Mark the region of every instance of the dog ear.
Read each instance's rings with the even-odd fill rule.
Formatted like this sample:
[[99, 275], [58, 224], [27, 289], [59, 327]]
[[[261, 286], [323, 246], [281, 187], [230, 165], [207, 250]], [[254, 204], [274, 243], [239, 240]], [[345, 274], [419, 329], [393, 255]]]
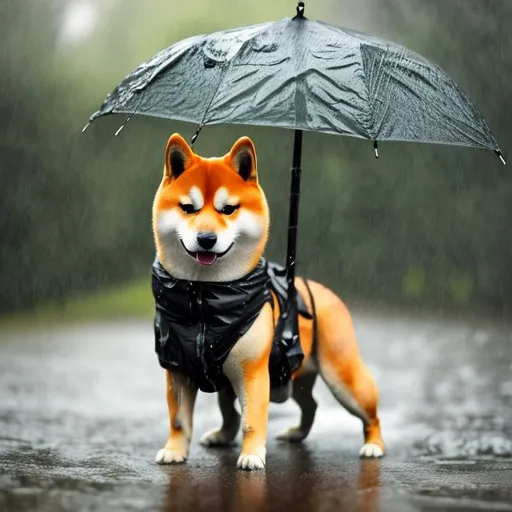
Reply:
[[257, 169], [257, 163], [255, 147], [251, 139], [245, 136], [240, 138], [236, 141], [228, 155], [229, 163], [244, 180], [250, 182], [258, 182]]
[[191, 164], [194, 154], [186, 141], [182, 136], [177, 133], [175, 133], [169, 138], [165, 152], [165, 174], [172, 179], [177, 179]]

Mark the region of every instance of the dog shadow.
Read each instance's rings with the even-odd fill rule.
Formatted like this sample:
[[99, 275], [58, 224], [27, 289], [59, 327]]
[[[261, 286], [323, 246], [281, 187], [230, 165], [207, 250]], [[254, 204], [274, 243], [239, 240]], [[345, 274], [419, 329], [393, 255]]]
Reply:
[[210, 512], [214, 511], [233, 512], [237, 511], [258, 512], [267, 509], [268, 498], [267, 493], [267, 476], [265, 472], [247, 472], [236, 469], [236, 458], [228, 457], [230, 462], [221, 460], [225, 458], [220, 456], [220, 464], [209, 468], [178, 466], [169, 468], [169, 483], [165, 492], [161, 512]]
[[272, 505], [268, 510], [277, 511], [293, 507], [294, 512], [304, 512], [314, 510], [348, 510], [360, 512], [375, 512], [379, 510], [382, 483], [381, 474], [381, 460], [373, 460], [357, 459], [351, 462], [332, 463], [332, 459], [326, 460], [311, 447], [304, 443], [299, 445], [280, 445], [279, 450], [286, 458], [285, 471], [280, 471], [278, 475], [272, 475], [272, 486], [269, 494]]
[[247, 472], [236, 469], [237, 450], [215, 450], [217, 460], [209, 468], [202, 464], [169, 467], [169, 482], [165, 491], [161, 512], [188, 511], [196, 512], [221, 510], [225, 512], [241, 511], [246, 512], [279, 512], [292, 509], [296, 512], [320, 510], [348, 510], [360, 512], [375, 512], [379, 509], [382, 482], [380, 460], [358, 460], [348, 464], [333, 464], [315, 455], [314, 451], [306, 445], [281, 446], [269, 454], [266, 471]]

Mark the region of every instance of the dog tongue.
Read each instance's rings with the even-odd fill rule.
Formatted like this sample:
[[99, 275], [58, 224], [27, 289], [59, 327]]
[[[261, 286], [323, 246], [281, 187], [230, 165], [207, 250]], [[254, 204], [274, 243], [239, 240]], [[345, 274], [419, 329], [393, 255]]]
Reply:
[[215, 253], [207, 252], [197, 252], [196, 255], [196, 259], [200, 264], [209, 266], [214, 264], [216, 261], [217, 257]]

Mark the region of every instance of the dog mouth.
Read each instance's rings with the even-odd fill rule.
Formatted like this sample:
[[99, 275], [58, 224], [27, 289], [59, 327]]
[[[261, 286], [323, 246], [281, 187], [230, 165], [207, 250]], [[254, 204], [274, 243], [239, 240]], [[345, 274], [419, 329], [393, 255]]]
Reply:
[[188, 250], [183, 242], [180, 237], [180, 242], [187, 253], [192, 257], [200, 264], [204, 266], [211, 266], [215, 264], [218, 259], [226, 255], [234, 245], [234, 242], [224, 251], [222, 253], [218, 253], [211, 251], [203, 251], [193, 252]]

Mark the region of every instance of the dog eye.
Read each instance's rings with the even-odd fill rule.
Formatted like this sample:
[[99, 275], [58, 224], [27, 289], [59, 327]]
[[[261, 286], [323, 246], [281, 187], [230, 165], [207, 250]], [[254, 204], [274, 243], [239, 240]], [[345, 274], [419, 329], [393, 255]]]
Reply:
[[188, 214], [192, 214], [195, 213], [195, 209], [193, 204], [184, 204], [180, 203], [180, 206], [183, 211]]
[[225, 205], [221, 211], [221, 213], [222, 213], [226, 215], [230, 215], [234, 213], [240, 206], [241, 205], [231, 205], [227, 204], [229, 205]]

